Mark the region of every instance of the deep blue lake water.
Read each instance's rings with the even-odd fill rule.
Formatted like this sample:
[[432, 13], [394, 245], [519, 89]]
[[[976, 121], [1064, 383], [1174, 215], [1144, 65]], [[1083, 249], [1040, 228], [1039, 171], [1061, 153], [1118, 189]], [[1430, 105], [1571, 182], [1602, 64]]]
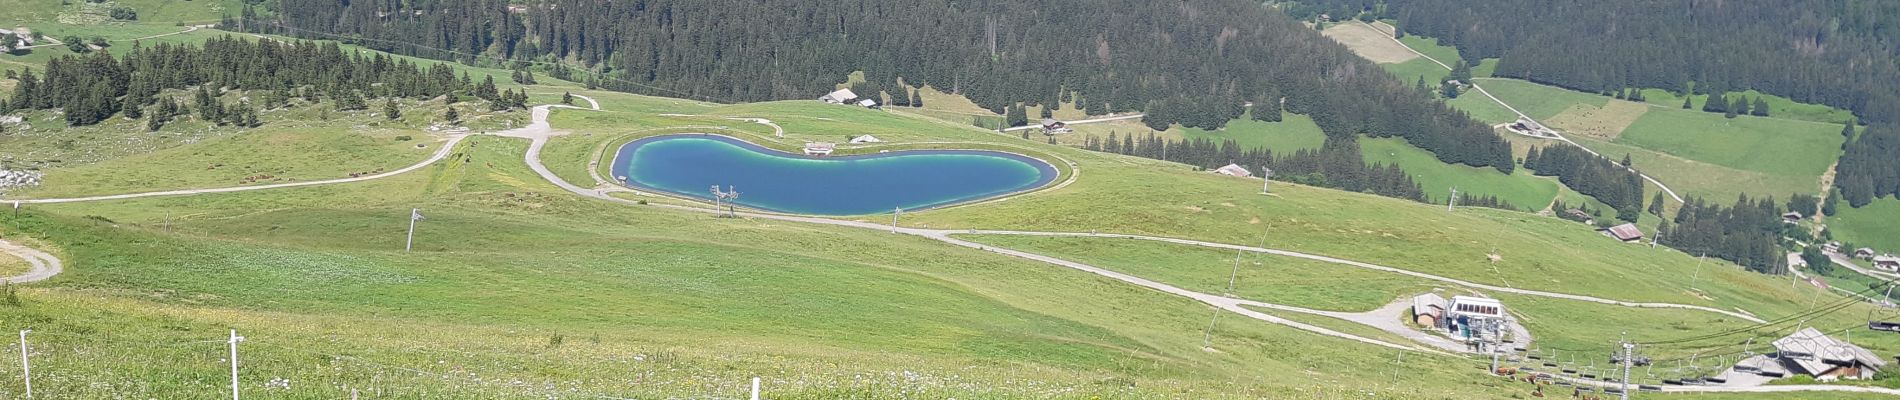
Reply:
[[610, 170], [616, 177], [626, 177], [628, 186], [707, 200], [711, 200], [711, 185], [730, 186], [742, 194], [736, 203], [747, 207], [779, 212], [816, 215], [857, 215], [887, 213], [900, 206], [906, 212], [982, 200], [1038, 188], [1051, 182], [1060, 174], [1054, 167], [1041, 160], [1003, 152], [971, 150], [909, 150], [875, 154], [816, 158], [784, 153], [728, 137], [712, 135], [665, 135], [636, 140], [619, 148]]

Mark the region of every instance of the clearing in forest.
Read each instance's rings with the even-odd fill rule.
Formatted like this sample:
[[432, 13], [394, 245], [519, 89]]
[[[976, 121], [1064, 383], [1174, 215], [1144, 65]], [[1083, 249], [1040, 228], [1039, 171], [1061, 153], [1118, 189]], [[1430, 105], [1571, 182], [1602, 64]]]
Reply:
[[1320, 32], [1325, 36], [1333, 39], [1345, 45], [1362, 57], [1379, 64], [1388, 64], [1405, 62], [1417, 58], [1418, 54], [1391, 40], [1389, 34], [1381, 32], [1363, 24], [1353, 23], [1343, 23], [1330, 26]]
[[1600, 107], [1587, 104], [1576, 104], [1545, 121], [1548, 125], [1573, 134], [1586, 135], [1607, 140], [1614, 140], [1631, 124], [1646, 113], [1651, 107], [1637, 102], [1620, 101], [1611, 101]]

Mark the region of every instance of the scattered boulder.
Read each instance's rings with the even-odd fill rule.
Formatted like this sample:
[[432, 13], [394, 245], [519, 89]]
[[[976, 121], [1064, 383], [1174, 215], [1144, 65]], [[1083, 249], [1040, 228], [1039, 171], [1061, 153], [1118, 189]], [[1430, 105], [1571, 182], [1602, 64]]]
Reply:
[[0, 189], [38, 186], [41, 182], [43, 173], [37, 171], [17, 170], [10, 170], [0, 169]]

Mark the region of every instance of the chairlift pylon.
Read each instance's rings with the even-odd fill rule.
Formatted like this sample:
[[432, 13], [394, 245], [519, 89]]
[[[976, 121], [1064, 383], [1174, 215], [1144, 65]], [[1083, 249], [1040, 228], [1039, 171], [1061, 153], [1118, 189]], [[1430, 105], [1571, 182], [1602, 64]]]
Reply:
[[1900, 307], [1896, 307], [1891, 301], [1891, 294], [1895, 285], [1889, 285], [1888, 289], [1883, 298], [1882, 306], [1869, 310], [1868, 327], [1870, 330], [1887, 332], [1900, 333]]

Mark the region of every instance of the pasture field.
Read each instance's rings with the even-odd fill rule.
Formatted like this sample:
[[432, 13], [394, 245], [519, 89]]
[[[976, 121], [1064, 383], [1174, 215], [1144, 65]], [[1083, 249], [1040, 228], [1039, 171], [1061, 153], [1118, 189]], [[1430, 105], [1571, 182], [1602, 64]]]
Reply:
[[[870, 231], [743, 220], [611, 205], [560, 195], [520, 164], [521, 141], [478, 136], [463, 146], [479, 162], [433, 166], [420, 173], [358, 184], [198, 197], [35, 207], [14, 232], [60, 244], [70, 270], [27, 294], [29, 307], [0, 309], [44, 337], [46, 348], [86, 354], [35, 370], [62, 375], [36, 390], [83, 395], [103, 379], [121, 390], [164, 397], [217, 390], [217, 382], [130, 389], [130, 385], [164, 376], [215, 377], [220, 363], [148, 349], [151, 345], [218, 339], [226, 326], [241, 328], [259, 350], [246, 358], [256, 386], [274, 376], [312, 384], [285, 393], [336, 393], [337, 385], [467, 397], [482, 393], [535, 394], [544, 382], [562, 390], [621, 395], [709, 395], [736, 387], [751, 375], [770, 375], [779, 393], [822, 397], [831, 392], [864, 395], [919, 389], [959, 396], [1137, 395], [1145, 390], [1187, 390], [1205, 397], [1283, 394], [1377, 375], [1351, 372], [1386, 360], [1303, 332], [1235, 318], [1215, 331], [1217, 354], [1198, 349], [1205, 306], [1075, 271]], [[400, 253], [401, 225], [380, 223], [419, 205], [429, 217], [417, 234], [417, 253]], [[375, 372], [398, 367], [483, 377], [475, 384], [420, 374], [397, 382], [375, 381]], [[476, 332], [506, 329], [500, 335], [398, 335], [404, 328], [461, 332], [464, 325]], [[1318, 360], [1280, 360], [1276, 349], [1311, 348]], [[923, 383], [879, 381], [901, 371], [932, 377]], [[1455, 369], [1417, 374], [1457, 382], [1469, 373]], [[1446, 390], [1413, 388], [1390, 394], [1402, 398]], [[1095, 386], [1104, 374], [1139, 384]], [[65, 302], [99, 297], [82, 303], [97, 311], [75, 313]], [[1323, 379], [1299, 377], [1301, 370], [1335, 370]], [[644, 386], [608, 377], [647, 375]], [[846, 362], [888, 352], [887, 362]], [[164, 212], [183, 216], [161, 230]], [[406, 352], [420, 343], [432, 343], [426, 352]], [[1260, 375], [1287, 376], [1272, 380], [1238, 379]], [[79, 218], [79, 214], [102, 216], [113, 223]]]
[[[1767, 94], [1752, 90], [1737, 92], [1724, 93], [1725, 99], [1732, 100], [1736, 96], [1742, 96], [1752, 100], [1756, 98], [1763, 98], [1770, 107], [1770, 117], [1836, 124], [1842, 124], [1854, 119], [1851, 111], [1818, 104], [1800, 103], [1785, 97]], [[1669, 109], [1681, 109], [1683, 97], [1670, 90], [1652, 88], [1643, 90], [1645, 100], [1648, 104]], [[1709, 95], [1691, 95], [1691, 110], [1699, 112], [1706, 103]]]
[[[1481, 84], [1502, 100], [1555, 128], [1571, 134], [1567, 137], [1615, 160], [1629, 154], [1637, 168], [1666, 183], [1681, 194], [1729, 200], [1742, 193], [1785, 198], [1792, 193], [1815, 193], [1818, 189], [1820, 176], [1839, 154], [1839, 125], [1774, 117], [1739, 116], [1731, 120], [1715, 113], [1651, 106], [1638, 111], [1635, 103], [1512, 79], [1480, 79]], [[1482, 121], [1503, 123], [1516, 118], [1480, 95], [1468, 94], [1450, 102], [1454, 107], [1463, 108]], [[1552, 142], [1536, 142], [1541, 146], [1556, 145]]]
[[[982, 235], [968, 235], [963, 238], [1000, 247], [1033, 252], [1107, 268], [1206, 293], [1225, 293], [1230, 273], [1235, 282], [1234, 297], [1245, 299], [1330, 311], [1363, 312], [1412, 295], [1442, 289], [1444, 296], [1477, 292], [1499, 298], [1531, 331], [1538, 348], [1591, 350], [1597, 356], [1608, 354], [1624, 332], [1633, 340], [1646, 341], [1690, 336], [1713, 329], [1731, 329], [1746, 326], [1748, 321], [1701, 311], [1660, 309], [1637, 309], [1568, 300], [1479, 290], [1392, 273], [1288, 257], [1250, 253], [1240, 254], [1237, 270], [1234, 251], [1132, 239]], [[1814, 325], [1835, 329], [1855, 323], [1871, 307], [1859, 307], [1856, 314], [1842, 312], [1815, 319]], [[1660, 347], [1651, 351], [1653, 355], [1688, 356], [1691, 352], [1675, 347]], [[1878, 338], [1868, 341], [1889, 348], [1900, 348], [1900, 339]], [[1310, 320], [1325, 320], [1329, 317], [1276, 311], [1275, 316], [1302, 316]], [[1789, 292], [1803, 296], [1818, 295], [1813, 287], [1804, 285]], [[1719, 266], [1710, 262], [1703, 273], [1733, 266]], [[1817, 299], [1838, 298], [1831, 294]]]
[[1421, 185], [1428, 197], [1439, 203], [1449, 198], [1451, 187], [1457, 187], [1461, 196], [1476, 195], [1496, 196], [1501, 200], [1509, 202], [1519, 210], [1534, 211], [1541, 209], [1555, 197], [1559, 184], [1555, 180], [1536, 177], [1521, 168], [1508, 176], [1494, 169], [1444, 163], [1428, 152], [1397, 138], [1361, 139], [1360, 145], [1366, 161], [1376, 163], [1394, 163], [1399, 165]]
[[[1105, 140], [1111, 132], [1119, 139], [1133, 133], [1138, 138], [1144, 138], [1152, 131], [1157, 137], [1174, 140], [1205, 138], [1218, 144], [1231, 139], [1243, 149], [1264, 147], [1278, 154], [1289, 154], [1300, 149], [1319, 149], [1327, 138], [1309, 116], [1284, 112], [1280, 122], [1255, 121], [1246, 115], [1229, 122], [1225, 128], [1218, 130], [1208, 130], [1175, 125], [1164, 131], [1154, 131], [1137, 119], [1078, 125], [1070, 126], [1075, 132], [1054, 136], [1058, 144], [1079, 147], [1089, 138]], [[1046, 142], [1048, 137], [1031, 132], [1030, 140]], [[1020, 137], [1018, 132], [1008, 132], [1007, 136]]]
[[1278, 154], [1289, 154], [1299, 149], [1317, 149], [1324, 144], [1326, 137], [1310, 117], [1301, 114], [1283, 113], [1281, 122], [1265, 122], [1252, 120], [1250, 116], [1243, 115], [1240, 119], [1230, 121], [1223, 130], [1211, 131], [1198, 128], [1172, 127], [1164, 133], [1164, 137], [1193, 139], [1206, 138], [1218, 144], [1227, 140], [1233, 140], [1243, 149], [1258, 148], [1262, 147], [1272, 150]]
[[[1233, 293], [1237, 298], [1330, 311], [1361, 312], [1373, 310], [1396, 299], [1430, 291], [1445, 285], [1411, 277], [1298, 258], [1131, 239], [992, 235], [963, 235], [958, 238], [1000, 247], [1049, 255], [1160, 281], [1176, 286], [1206, 293], [1225, 293], [1230, 275], [1236, 278]], [[1263, 227], [1261, 235], [1273, 235], [1272, 227]]]
[[1829, 215], [1826, 221], [1836, 239], [1846, 243], [1852, 243], [1861, 247], [1871, 247], [1882, 251], [1900, 253], [1900, 201], [1892, 198], [1879, 198], [1865, 206], [1857, 208], [1850, 206], [1844, 201], [1837, 205], [1837, 215]]
[[1630, 125], [1616, 141], [1623, 143], [1685, 158], [1741, 170], [1783, 175], [1796, 175], [1818, 183], [1818, 178], [1839, 155], [1842, 139], [1839, 125], [1749, 116], [1728, 119], [1719, 114], [1672, 110], [1649, 112]]
[[1583, 135], [1605, 140], [1615, 140], [1632, 124], [1653, 108], [1640, 103], [1618, 100], [1612, 100], [1599, 107], [1586, 104], [1577, 104], [1543, 121], [1547, 126], [1558, 127], [1572, 135]]
[[1379, 65], [1385, 70], [1407, 84], [1414, 84], [1422, 78], [1429, 88], [1436, 88], [1435, 82], [1442, 82], [1449, 74], [1449, 70], [1423, 57], [1419, 57], [1404, 62]]
[[1320, 32], [1325, 36], [1345, 45], [1362, 57], [1379, 64], [1389, 64], [1402, 63], [1419, 57], [1419, 55], [1392, 41], [1390, 33], [1380, 31], [1368, 25], [1353, 23], [1343, 23], [1331, 26]]
[[[235, 14], [241, 7], [242, 2], [237, 0], [117, 0], [106, 2], [73, 2], [26, 0], [0, 0], [0, 8], [10, 11], [4, 16], [0, 16], [0, 24], [16, 25], [54, 21], [67, 24], [166, 25], [182, 22], [203, 23], [216, 23], [220, 16], [227, 13]], [[129, 6], [137, 10], [138, 20], [134, 21], [106, 22], [111, 19], [104, 14], [113, 5]]]
[[[1208, 325], [1213, 309], [1201, 303], [1072, 269], [882, 231], [704, 214], [660, 207], [612, 204], [575, 196], [547, 182], [525, 163], [526, 140], [475, 134], [452, 150], [463, 157], [390, 178], [339, 185], [90, 203], [34, 205], [0, 220], [0, 236], [46, 249], [67, 262], [65, 273], [23, 289], [21, 305], [0, 305], [0, 327], [31, 330], [37, 393], [50, 398], [204, 398], [225, 394], [225, 335], [243, 334], [241, 385], [249, 396], [340, 399], [355, 390], [390, 398], [739, 398], [750, 379], [760, 377], [770, 398], [1502, 398], [1528, 395], [1531, 388], [1485, 375], [1483, 359], [1399, 353], [1236, 316]], [[679, 132], [724, 133], [779, 149], [871, 133], [890, 143], [842, 147], [846, 153], [929, 146], [1012, 150], [1054, 162], [1072, 183], [998, 201], [905, 214], [899, 224], [910, 227], [1133, 233], [1257, 245], [1369, 262], [1493, 285], [1641, 301], [1703, 305], [1775, 319], [1839, 297], [1670, 250], [1618, 243], [1582, 225], [1521, 212], [1433, 205], [1284, 183], [1262, 196], [1255, 181], [1220, 177], [1173, 163], [1085, 151], [975, 128], [930, 109], [877, 111], [801, 100], [729, 105], [591, 91], [556, 82], [529, 88], [539, 103], [570, 90], [602, 100], [603, 111], [557, 110], [543, 160], [556, 176], [587, 187], [597, 152], [637, 136]], [[49, 170], [64, 181], [42, 188], [46, 194], [111, 192], [167, 185], [211, 185], [230, 178], [203, 166], [229, 157], [257, 170], [314, 176], [416, 160], [434, 109], [422, 104], [399, 122], [352, 114], [327, 120], [307, 106], [255, 131], [227, 132], [183, 123], [171, 143]], [[1239, 295], [1323, 309], [1362, 310], [1447, 283], [1288, 257], [1242, 254]], [[1037, 250], [1203, 291], [1220, 292], [1235, 260], [1227, 251], [1123, 240], [977, 236], [984, 243]], [[1742, 324], [1711, 313], [1623, 308], [1541, 298], [1506, 297], [1553, 346], [1600, 346], [1626, 329], [1647, 339], [1687, 336]], [[1290, 114], [1289, 121], [1201, 134], [1258, 136], [1266, 146], [1311, 144], [1317, 131]], [[1274, 314], [1383, 339], [1385, 334], [1329, 318]], [[1811, 321], [1816, 326], [1845, 325], [1868, 309], [1860, 304]], [[65, 133], [76, 135], [140, 135], [115, 122]], [[485, 118], [476, 131], [523, 124], [519, 112]], [[413, 252], [402, 250], [411, 209], [422, 209]], [[1883, 336], [1856, 340], [1879, 351], [1900, 350], [1900, 340]], [[1525, 185], [1514, 197], [1550, 199], [1563, 191]], [[1396, 142], [1387, 155], [1400, 162], [1428, 155]], [[59, 148], [59, 142], [36, 138], [11, 144]], [[1746, 398], [1844, 398], [1790, 393]], [[19, 397], [23, 388], [6, 381], [0, 397]], [[653, 197], [654, 204], [695, 206], [695, 202]], [[0, 346], [0, 358], [20, 356], [16, 347]], [[730, 118], [769, 118], [774, 127]], [[887, 215], [854, 218], [882, 225]]]
[[[1560, 89], [1515, 79], [1488, 78], [1475, 80], [1494, 96], [1531, 117], [1540, 121], [1552, 118], [1578, 104], [1600, 108], [1613, 99], [1609, 97]], [[1490, 100], [1481, 94], [1469, 93], [1459, 98], [1472, 97], [1476, 100]]]

